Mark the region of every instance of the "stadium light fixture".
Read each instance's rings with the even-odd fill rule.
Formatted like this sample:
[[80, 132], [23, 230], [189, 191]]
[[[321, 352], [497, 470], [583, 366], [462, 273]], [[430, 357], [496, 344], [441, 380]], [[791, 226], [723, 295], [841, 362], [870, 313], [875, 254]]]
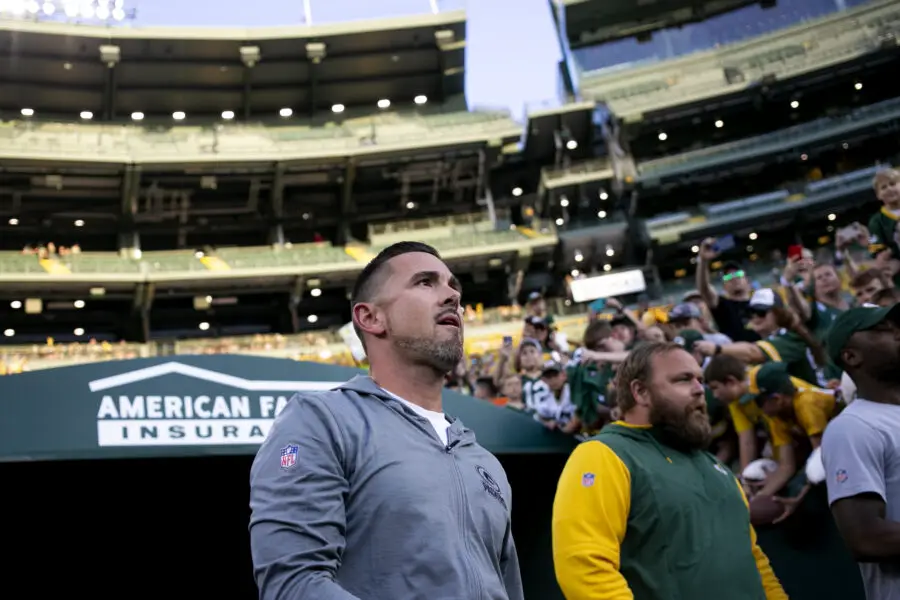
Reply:
[[310, 324], [314, 324], [318, 321], [318, 317], [314, 314], [310, 314], [309, 316], [308, 314], [307, 320]]
[[210, 326], [208, 322], [200, 322], [198, 326], [200, 330], [204, 331], [209, 330]]
[[70, 18], [74, 18], [78, 16], [79, 12], [79, 7], [78, 3], [73, 1], [67, 0], [64, 5], [64, 11], [66, 16]]
[[660, 141], [666, 141], [668, 136], [667, 135], [665, 132], [660, 132], [658, 135], [659, 142]]
[[5, 328], [4, 335], [7, 337], [13, 337], [15, 334], [15, 330], [11, 328], [7, 328], [6, 330]]
[[795, 109], [799, 108], [799, 101], [795, 100], [794, 100], [790, 103], [790, 107], [793, 109]]
[[830, 213], [827, 217], [829, 221], [835, 221], [836, 219], [836, 214], [834, 213]]
[[603, 190], [602, 189], [599, 193], [599, 199], [602, 200], [607, 200], [609, 196], [607, 192]]
[[21, 308], [22, 306], [22, 302], [18, 300], [15, 300], [10, 303], [11, 308], [17, 310]]
[[81, 111], [80, 114], [80, 118], [83, 120], [91, 120], [93, 117], [93, 113], [90, 111]]
[[243, 64], [248, 68], [253, 68], [261, 59], [261, 52], [259, 46], [243, 46], [239, 48], [239, 53]]
[[44, 2], [42, 6], [42, 11], [45, 16], [52, 16], [56, 11], [56, 6], [51, 2]]
[[521, 187], [515, 186], [511, 191], [511, 192], [514, 197], [518, 197], [522, 195], [523, 191]]
[[569, 140], [566, 144], [567, 149], [569, 150], [573, 150], [577, 149], [578, 145], [577, 141], [573, 140]]
[[411, 201], [410, 201], [406, 203], [406, 208], [409, 210], [411, 210], [415, 208], [415, 203]]
[[73, 303], [74, 307], [78, 309], [84, 308], [85, 304], [84, 300], [75, 300]]
[[204, 251], [198, 250], [196, 252], [195, 250], [194, 257], [199, 260], [203, 258], [205, 255]]
[[751, 232], [748, 237], [751, 241], [754, 241], [758, 239], [758, 234], [755, 232]]
[[222, 119], [227, 120], [232, 120], [236, 114], [232, 111], [228, 110], [221, 112], [221, 115]]
[[331, 109], [333, 113], [340, 113], [344, 112], [345, 108], [346, 107], [342, 104], [334, 104]]
[[184, 120], [186, 116], [185, 112], [181, 111], [176, 111], [172, 113], [172, 118], [175, 120]]
[[8, 220], [8, 224], [12, 226], [16, 226], [19, 224], [19, 220], [17, 218], [13, 217]]
[[287, 118], [292, 116], [293, 112], [292, 108], [286, 107], [285, 108], [281, 108], [279, 111], [279, 116], [283, 118]]
[[85, 223], [83, 220], [79, 219], [78, 219], [74, 221], [75, 228], [76, 227], [83, 227]]
[[83, 328], [79, 327], [74, 329], [73, 334], [76, 336], [80, 336], [84, 335], [85, 331]]
[[323, 291], [319, 288], [314, 288], [310, 290], [310, 295], [313, 297], [317, 297], [321, 296], [322, 292]]
[[854, 86], [855, 90], [859, 91], [860, 90], [863, 88], [863, 84], [860, 82], [856, 82]]
[[560, 200], [560, 206], [564, 208], [568, 207], [569, 205], [569, 201], [567, 197], [563, 196]]
[[422, 105], [428, 102], [427, 96], [423, 95], [416, 95], [414, 99], [415, 104], [420, 105]]
[[611, 245], [607, 245], [605, 253], [607, 257], [613, 257], [615, 254], [615, 252]]
[[599, 213], [597, 214], [598, 218], [603, 219], [607, 217], [607, 212], [603, 210], [597, 212]]
[[144, 113], [139, 111], [134, 111], [136, 112], [132, 112], [131, 116], [132, 120], [136, 121], [140, 121], [144, 119]]
[[721, 120], [716, 120], [714, 124], [716, 128], [720, 128], [724, 127], [724, 122], [720, 119]]
[[30, 117], [34, 115], [34, 109], [30, 108], [22, 108], [20, 112], [22, 116], [26, 117]]
[[801, 161], [805, 161], [808, 160], [808, 156], [806, 153], [802, 153], [800, 157]]
[[584, 258], [580, 251], [576, 251], [574, 258], [575, 262], [582, 262]]
[[377, 103], [378, 108], [382, 109], [386, 109], [390, 107], [391, 103], [392, 102], [388, 99], [380, 99]]
[[562, 218], [558, 218], [555, 220], [555, 224], [558, 226], [562, 226], [564, 223], [564, 219]]
[[606, 273], [607, 272], [611, 271], [612, 267], [610, 264], [605, 264], [603, 265], [603, 269]]
[[698, 253], [699, 251], [699, 246], [697, 245], [693, 245], [691, 248], [691, 252], [694, 253]]
[[571, 272], [571, 276], [573, 277], [577, 277], [580, 275], [580, 271], [576, 269], [573, 269]]

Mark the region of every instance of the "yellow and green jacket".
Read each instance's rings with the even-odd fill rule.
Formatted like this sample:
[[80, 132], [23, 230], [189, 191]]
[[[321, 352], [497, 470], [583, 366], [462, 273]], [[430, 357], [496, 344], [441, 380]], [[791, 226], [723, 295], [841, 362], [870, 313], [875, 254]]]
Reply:
[[746, 499], [734, 475], [704, 451], [682, 452], [662, 444], [655, 429], [615, 422], [576, 449], [570, 457], [560, 479], [553, 508], [553, 549], [556, 577], [567, 600], [690, 600], [715, 596], [716, 600], [784, 600], [788, 599], [758, 544], [749, 517]]

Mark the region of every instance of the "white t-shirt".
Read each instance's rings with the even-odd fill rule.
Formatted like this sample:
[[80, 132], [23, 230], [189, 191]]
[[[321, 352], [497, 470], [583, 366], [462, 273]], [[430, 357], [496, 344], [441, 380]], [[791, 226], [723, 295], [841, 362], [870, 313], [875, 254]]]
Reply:
[[448, 431], [450, 424], [443, 412], [439, 412], [428, 410], [420, 406], [410, 402], [386, 390], [383, 390], [419, 415], [427, 419], [444, 445], [448, 445]]
[[[829, 503], [867, 493], [876, 494], [884, 500], [886, 507], [886, 520], [900, 521], [900, 406], [878, 403], [858, 398], [829, 423], [823, 435], [822, 450]], [[891, 560], [880, 563], [859, 563], [867, 597], [871, 600], [900, 600], [900, 571]]]

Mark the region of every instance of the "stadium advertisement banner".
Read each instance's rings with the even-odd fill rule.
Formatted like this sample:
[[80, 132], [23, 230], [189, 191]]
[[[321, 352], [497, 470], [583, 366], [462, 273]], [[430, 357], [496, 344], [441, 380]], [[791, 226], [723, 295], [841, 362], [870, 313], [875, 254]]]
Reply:
[[[255, 453], [256, 447], [264, 440], [276, 416], [296, 392], [330, 389], [360, 373], [358, 369], [275, 358], [240, 355], [185, 356], [102, 362], [11, 375], [0, 378], [0, 460], [21, 460]], [[524, 415], [451, 392], [444, 393], [447, 413], [460, 416], [486, 446], [496, 452], [566, 451], [571, 445], [545, 432]]]

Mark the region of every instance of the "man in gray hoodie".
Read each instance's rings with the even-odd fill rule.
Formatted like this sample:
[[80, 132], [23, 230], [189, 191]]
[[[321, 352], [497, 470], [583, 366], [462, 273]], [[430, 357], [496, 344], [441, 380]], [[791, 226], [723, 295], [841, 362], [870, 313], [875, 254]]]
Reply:
[[524, 598], [511, 527], [511, 489], [499, 460], [476, 443], [474, 434], [458, 420], [443, 413], [441, 399], [444, 377], [463, 357], [463, 326], [459, 283], [434, 249], [421, 243], [401, 242], [385, 249], [364, 268], [356, 283], [351, 301], [353, 322], [369, 356], [370, 376], [357, 377], [329, 392], [295, 394], [276, 420], [251, 469], [251, 552], [261, 600], [516, 600]]

